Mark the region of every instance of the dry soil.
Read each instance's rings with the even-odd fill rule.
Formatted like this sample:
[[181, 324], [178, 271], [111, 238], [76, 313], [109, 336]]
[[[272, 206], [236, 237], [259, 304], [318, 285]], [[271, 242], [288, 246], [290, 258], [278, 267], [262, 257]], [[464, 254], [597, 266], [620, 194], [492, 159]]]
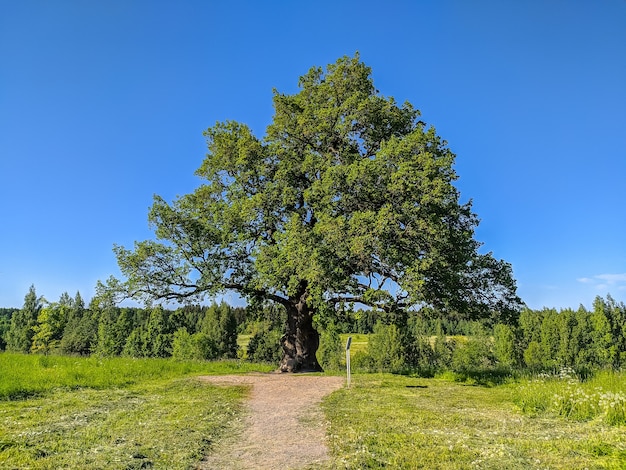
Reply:
[[256, 469], [299, 469], [325, 462], [328, 458], [328, 450], [325, 442], [326, 424], [319, 405], [324, 396], [343, 386], [345, 379], [338, 377], [331, 377], [311, 375], [270, 373], [272, 374], [251, 374], [239, 376], [208, 376], [201, 379], [216, 385], [251, 385], [251, 391], [247, 404], [247, 413], [234, 435], [217, 445], [197, 468], [202, 470], [213, 469], [233, 470]]

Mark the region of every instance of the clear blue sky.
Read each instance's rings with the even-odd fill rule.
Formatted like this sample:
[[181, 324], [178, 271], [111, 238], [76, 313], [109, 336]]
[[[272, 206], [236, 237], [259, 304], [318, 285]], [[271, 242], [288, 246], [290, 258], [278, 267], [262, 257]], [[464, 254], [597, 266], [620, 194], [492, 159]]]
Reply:
[[272, 116], [272, 87], [284, 92], [297, 92], [297, 78], [314, 65], [322, 66], [359, 50], [362, 60], [372, 67], [374, 83], [383, 94], [411, 102], [457, 154], [456, 168], [463, 200], [472, 199], [481, 224], [476, 234], [486, 250], [512, 263], [521, 298], [532, 308], [590, 306], [595, 296], [610, 293], [616, 300], [626, 301], [626, 0], [434, 1], [231, 1], [23, 0], [0, 3], [0, 307], [21, 306], [30, 285], [52, 302], [65, 291], [91, 299], [97, 281], [119, 273], [112, 250], [113, 243], [125, 245], [151, 237], [146, 215], [154, 193], [170, 199], [193, 190], [199, 181], [192, 175], [206, 153], [202, 131], [217, 121], [232, 119], [246, 123], [261, 137]]

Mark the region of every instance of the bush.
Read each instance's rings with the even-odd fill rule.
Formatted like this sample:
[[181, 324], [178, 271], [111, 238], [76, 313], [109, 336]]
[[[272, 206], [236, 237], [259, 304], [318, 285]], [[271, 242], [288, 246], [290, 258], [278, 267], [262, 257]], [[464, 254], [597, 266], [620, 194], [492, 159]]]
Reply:
[[435, 339], [433, 346], [433, 365], [435, 369], [442, 370], [448, 369], [451, 367], [453, 354], [457, 346], [456, 340], [447, 338], [444, 335], [440, 334]]
[[368, 353], [371, 358], [374, 369], [380, 372], [388, 372], [397, 373], [402, 371], [405, 367], [404, 353], [402, 346], [402, 340], [400, 331], [396, 325], [385, 325], [378, 322], [374, 329], [374, 333], [370, 338], [368, 345]]
[[172, 358], [176, 360], [186, 360], [195, 359], [197, 351], [192, 337], [184, 327], [177, 330], [173, 335], [172, 350]]
[[354, 370], [358, 370], [366, 372], [370, 372], [374, 371], [374, 364], [371, 356], [364, 351], [357, 351], [353, 354], [351, 354], [351, 368]]
[[455, 349], [452, 355], [452, 370], [457, 373], [466, 374], [485, 370], [489, 368], [493, 365], [494, 359], [490, 349], [490, 345], [487, 338], [471, 338], [463, 345]]
[[526, 349], [523, 354], [525, 365], [532, 370], [538, 370], [542, 368], [543, 362], [543, 357], [541, 348], [540, 344], [536, 341], [531, 341]]
[[514, 367], [517, 365], [516, 348], [515, 335], [510, 326], [503, 324], [497, 324], [494, 328], [494, 354], [495, 358], [499, 364], [505, 367]]
[[247, 352], [247, 356], [250, 361], [257, 362], [278, 363], [282, 358], [282, 349], [280, 344], [280, 340], [282, 335], [279, 330], [271, 328], [271, 324], [264, 322], [260, 322], [252, 327], [252, 335], [248, 344]]
[[317, 353], [317, 357], [320, 364], [324, 369], [335, 370], [339, 370], [343, 364], [344, 351], [338, 330], [334, 324], [330, 324], [322, 331], [320, 339], [320, 346]]
[[223, 357], [223, 351], [215, 342], [214, 338], [203, 332], [199, 332], [191, 335], [192, 342], [196, 352], [196, 358], [204, 360], [214, 360]]

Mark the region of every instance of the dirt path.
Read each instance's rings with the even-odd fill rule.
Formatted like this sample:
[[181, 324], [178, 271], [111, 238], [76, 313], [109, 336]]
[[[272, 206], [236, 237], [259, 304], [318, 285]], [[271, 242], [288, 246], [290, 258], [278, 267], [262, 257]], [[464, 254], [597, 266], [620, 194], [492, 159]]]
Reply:
[[200, 463], [198, 468], [203, 470], [214, 469], [234, 470], [255, 469], [296, 469], [323, 462], [328, 459], [327, 448], [325, 442], [326, 425], [319, 404], [324, 396], [340, 388], [346, 381], [340, 377], [330, 377], [275, 373], [271, 374], [251, 374], [243, 376], [208, 376], [201, 379], [214, 384], [233, 385], [252, 385], [252, 391], [247, 403], [248, 413], [242, 424], [240, 432], [236, 436], [216, 447], [214, 452]]

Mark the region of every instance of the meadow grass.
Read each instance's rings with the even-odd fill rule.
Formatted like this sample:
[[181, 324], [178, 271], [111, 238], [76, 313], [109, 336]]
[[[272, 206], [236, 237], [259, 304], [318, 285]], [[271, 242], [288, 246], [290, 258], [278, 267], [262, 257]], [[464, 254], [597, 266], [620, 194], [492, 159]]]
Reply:
[[123, 469], [146, 468], [179, 469], [193, 468], [229, 430], [242, 413], [242, 404], [248, 392], [247, 387], [216, 387], [200, 381], [193, 376], [262, 371], [268, 371], [271, 367], [233, 361], [212, 363], [202, 362], [177, 362], [165, 359], [81, 358], [8, 354], [0, 354], [0, 387], [4, 398], [0, 403], [0, 469]]
[[351, 333], [349, 334], [340, 334], [341, 343], [345, 347], [348, 337], [352, 337], [351, 346], [350, 350], [352, 355], [359, 352], [365, 353], [367, 351], [368, 339], [368, 334]]
[[107, 358], [92, 356], [87, 358], [81, 357], [53, 356], [0, 353], [0, 400], [20, 399], [48, 392], [57, 388], [75, 389], [85, 387], [99, 389], [118, 387], [125, 387], [148, 380], [175, 378], [191, 374], [218, 375], [263, 370], [269, 371], [273, 367], [235, 360], [213, 362], [197, 361], [176, 361], [169, 359], [147, 358], [143, 359], [115, 357]]
[[240, 356], [243, 360], [247, 358], [247, 351], [250, 340], [251, 339], [253, 335], [249, 334], [238, 334], [237, 339], [237, 344], [239, 348], [238, 352], [239, 358]]
[[515, 402], [520, 384], [516, 382], [492, 387], [485, 387], [439, 379], [428, 379], [382, 374], [354, 374], [352, 388], [339, 390], [325, 399], [323, 405], [329, 424], [329, 441], [333, 461], [322, 468], [368, 469], [385, 468], [420, 469], [601, 469], [626, 469], [626, 444], [623, 427], [609, 425], [600, 420], [573, 422], [554, 415], [526, 415]]
[[580, 381], [572, 369], [563, 369], [557, 374], [550, 375], [541, 374], [518, 387], [515, 399], [520, 408], [529, 415], [551, 415], [558, 416], [571, 421], [583, 421], [598, 420], [610, 425], [626, 425], [626, 374], [612, 371], [598, 371], [590, 380]]

